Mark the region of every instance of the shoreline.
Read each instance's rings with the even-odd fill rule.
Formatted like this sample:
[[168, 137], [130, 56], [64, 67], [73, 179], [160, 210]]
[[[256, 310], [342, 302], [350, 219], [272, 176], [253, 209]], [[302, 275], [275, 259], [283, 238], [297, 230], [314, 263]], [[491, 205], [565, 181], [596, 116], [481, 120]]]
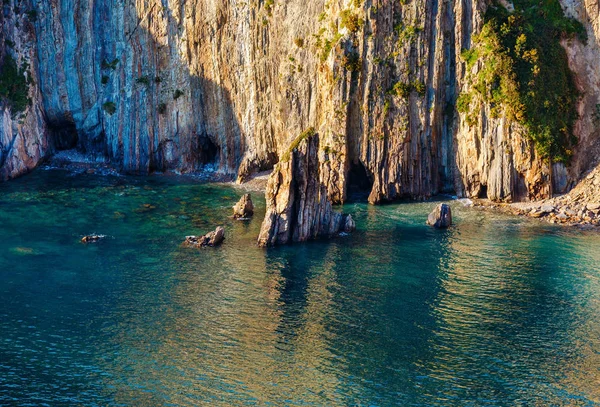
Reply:
[[586, 174], [570, 192], [548, 199], [538, 201], [510, 203], [498, 203], [485, 200], [474, 200], [479, 206], [495, 208], [517, 216], [525, 216], [542, 220], [554, 224], [592, 228], [600, 226], [600, 166], [596, 166], [593, 170]]
[[[537, 201], [508, 203], [491, 201], [487, 199], [470, 199], [472, 207], [487, 210], [492, 210], [515, 216], [532, 218], [558, 225], [593, 228], [600, 226], [600, 166], [585, 176], [579, 184], [567, 194], [544, 200]], [[65, 151], [54, 156], [39, 167], [45, 170], [60, 169], [76, 173], [105, 176], [124, 176], [116, 168], [103, 161], [96, 161], [77, 152]], [[221, 173], [211, 168], [205, 170], [191, 173], [165, 172], [156, 172], [152, 175], [171, 177], [181, 177], [198, 180], [204, 182], [226, 185], [249, 192], [265, 193], [269, 176], [272, 171], [265, 171], [255, 174], [243, 183], [237, 183], [232, 176]], [[456, 202], [462, 198], [451, 197]], [[437, 195], [443, 197], [449, 195]]]

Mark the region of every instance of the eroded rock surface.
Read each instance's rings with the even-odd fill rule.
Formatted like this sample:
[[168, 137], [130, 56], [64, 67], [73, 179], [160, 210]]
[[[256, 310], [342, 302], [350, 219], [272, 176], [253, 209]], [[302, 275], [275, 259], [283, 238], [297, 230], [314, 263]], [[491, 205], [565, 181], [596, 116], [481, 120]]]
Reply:
[[524, 215], [536, 218], [542, 218], [552, 223], [567, 224], [600, 226], [600, 164], [593, 171], [589, 172], [577, 186], [567, 194], [558, 196], [554, 198], [536, 202], [515, 204], [509, 205], [508, 210], [512, 213], [518, 215]]
[[596, 109], [600, 85], [600, 70], [594, 68], [600, 58], [598, 4], [591, 0], [561, 0], [568, 12], [584, 23], [590, 36], [587, 46], [575, 40], [563, 41], [579, 85], [585, 90], [575, 134], [581, 140], [569, 167], [551, 166], [537, 155], [520, 128], [486, 106], [468, 118], [456, 109], [457, 96], [474, 86], [467, 78], [485, 68], [480, 63], [469, 67], [461, 56], [481, 30], [489, 1], [475, 0], [440, 2], [436, 0], [393, 1], [295, 0], [269, 2], [208, 0], [139, 0], [124, 2], [91, 0], [87, 2], [5, 0], [0, 19], [0, 57], [10, 53], [18, 63], [29, 62], [31, 103], [21, 118], [13, 118], [9, 105], [0, 104], [0, 178], [4, 179], [25, 173], [53, 151], [74, 147], [96, 160], [109, 162], [122, 171], [142, 174], [154, 171], [192, 172], [207, 166], [245, 181], [255, 171], [271, 169], [302, 130], [312, 125], [320, 132], [320, 143], [327, 160], [321, 168], [322, 181], [333, 204], [345, 201], [352, 167], [364, 168], [370, 183], [369, 202], [377, 203], [401, 197], [422, 198], [453, 189], [458, 196], [488, 198], [497, 202], [548, 198], [552, 178], [555, 192], [563, 192], [576, 183], [598, 151]]
[[233, 214], [234, 219], [247, 219], [253, 216], [254, 212], [254, 206], [250, 194], [245, 194], [240, 200], [233, 208], [234, 216]]
[[331, 237], [341, 232], [351, 232], [356, 227], [351, 216], [334, 211], [328, 195], [327, 188], [323, 181], [323, 173], [320, 168], [325, 164], [319, 161], [320, 149], [320, 138], [318, 134], [311, 134], [298, 141], [298, 146], [288, 153], [285, 159], [276, 166], [269, 179], [266, 192], [267, 210], [258, 241], [259, 245], [264, 247], [295, 242], [301, 242], [322, 237]]
[[434, 210], [428, 217], [427, 224], [436, 228], [440, 229], [449, 228], [452, 224], [452, 216], [451, 207], [446, 204], [439, 204]]
[[223, 227], [219, 226], [213, 231], [203, 236], [187, 236], [184, 245], [188, 247], [193, 247], [197, 248], [204, 247], [214, 247], [220, 245], [224, 241], [225, 237], [225, 231]]

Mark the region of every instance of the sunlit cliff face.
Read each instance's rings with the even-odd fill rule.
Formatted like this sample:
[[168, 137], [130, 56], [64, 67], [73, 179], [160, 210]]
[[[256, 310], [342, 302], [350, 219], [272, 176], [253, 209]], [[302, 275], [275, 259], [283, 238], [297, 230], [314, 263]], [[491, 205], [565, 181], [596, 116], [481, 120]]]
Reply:
[[[450, 190], [459, 195], [487, 197], [496, 200], [522, 200], [540, 198], [548, 195], [550, 174], [547, 162], [538, 158], [519, 128], [483, 109], [474, 127], [452, 108], [458, 94], [469, 89], [468, 70], [460, 55], [482, 27], [485, 4], [478, 1], [457, 4], [418, 0], [402, 4], [391, 1], [250, 2], [199, 0], [188, 2], [138, 1], [132, 4], [101, 2], [76, 3], [67, 0], [36, 3], [36, 21], [27, 21], [24, 9], [17, 16], [11, 8], [3, 18], [3, 37], [19, 38], [13, 51], [19, 61], [31, 61], [33, 79], [31, 108], [21, 121], [2, 115], [3, 145], [15, 146], [3, 154], [3, 179], [20, 174], [35, 166], [43, 156], [74, 142], [86, 155], [110, 161], [125, 172], [140, 173], [163, 171], [192, 172], [208, 166], [243, 180], [255, 171], [272, 168], [299, 134], [314, 126], [324, 140], [321, 161], [323, 180], [334, 203], [346, 200], [349, 171], [357, 165], [366, 169], [370, 183], [370, 201], [376, 203], [404, 196], [423, 197]], [[590, 41], [588, 47], [574, 42], [565, 45], [582, 88], [593, 90], [585, 93], [576, 132], [582, 140], [568, 171], [558, 165], [552, 170], [556, 193], [569, 186], [593, 160], [596, 127], [591, 120], [598, 80], [588, 68], [598, 53], [591, 4], [570, 1], [567, 9], [589, 27]], [[72, 129], [68, 144], [58, 142], [66, 133], [59, 129]]]

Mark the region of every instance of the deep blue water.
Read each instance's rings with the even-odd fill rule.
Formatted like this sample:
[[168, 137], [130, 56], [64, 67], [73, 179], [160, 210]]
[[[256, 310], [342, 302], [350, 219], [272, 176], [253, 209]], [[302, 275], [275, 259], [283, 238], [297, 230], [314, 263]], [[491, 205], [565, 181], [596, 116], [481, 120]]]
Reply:
[[[245, 191], [227, 186], [163, 177], [137, 178], [74, 175], [59, 171], [40, 171], [0, 186], [0, 405], [148, 406], [247, 405], [270, 406], [579, 406], [600, 405], [600, 232], [578, 230], [466, 208], [453, 202], [456, 226], [446, 232], [433, 230], [423, 224], [434, 203], [398, 204], [376, 207], [358, 203], [343, 208], [355, 216], [359, 230], [350, 237], [265, 250], [255, 246], [265, 201], [254, 193], [259, 213], [250, 223], [230, 220], [231, 207]], [[182, 248], [180, 244], [186, 235], [204, 233], [221, 224], [226, 226], [227, 240], [221, 248], [199, 250]], [[82, 245], [79, 238], [93, 232], [110, 236], [96, 245]]]

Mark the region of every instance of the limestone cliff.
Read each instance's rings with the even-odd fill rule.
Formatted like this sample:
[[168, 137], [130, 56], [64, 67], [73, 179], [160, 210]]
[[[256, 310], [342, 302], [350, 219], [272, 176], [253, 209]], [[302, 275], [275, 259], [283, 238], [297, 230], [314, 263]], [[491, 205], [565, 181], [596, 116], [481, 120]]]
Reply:
[[[498, 200], [540, 199], [549, 193], [550, 167], [540, 159], [518, 125], [491, 114], [489, 105], [477, 113], [476, 125], [455, 109], [458, 95], [472, 86], [467, 79], [470, 73], [484, 68], [480, 63], [469, 68], [460, 56], [483, 26], [486, 0], [453, 1], [331, 0], [298, 1], [263, 0], [136, 0], [132, 2], [63, 0], [31, 2], [4, 1], [0, 53], [29, 63], [31, 103], [20, 119], [12, 119], [10, 107], [0, 106], [1, 173], [3, 178], [19, 175], [56, 150], [75, 147], [96, 159], [108, 161], [127, 172], [175, 171], [192, 172], [209, 165], [243, 180], [254, 171], [273, 168], [302, 130], [314, 126], [320, 136], [321, 178], [332, 203], [344, 202], [349, 185], [359, 183], [370, 190], [369, 202], [376, 203], [401, 197], [423, 198], [443, 191]], [[570, 187], [590, 164], [597, 130], [590, 113], [596, 106], [600, 76], [590, 63], [599, 57], [597, 6], [586, 0], [564, 0], [568, 10], [585, 24], [592, 39], [585, 46], [577, 41], [565, 42], [579, 85], [588, 89], [580, 106], [581, 116], [575, 131], [581, 141], [569, 168], [554, 166], [555, 191]], [[586, 63], [576, 57], [584, 54]]]
[[19, 6], [9, 7], [4, 3], [3, 11], [0, 15], [0, 61], [2, 61], [0, 72], [1, 89], [0, 94], [9, 94], [14, 98], [15, 86], [22, 85], [16, 88], [21, 91], [21, 107], [27, 106], [24, 111], [18, 111], [7, 102], [5, 98], [0, 97], [0, 181], [23, 174], [35, 167], [46, 154], [49, 148], [49, 138], [41, 101], [42, 99], [39, 89], [35, 84], [39, 83], [35, 45], [35, 32], [33, 23], [29, 14], [25, 13], [32, 6], [27, 2], [20, 2]]

